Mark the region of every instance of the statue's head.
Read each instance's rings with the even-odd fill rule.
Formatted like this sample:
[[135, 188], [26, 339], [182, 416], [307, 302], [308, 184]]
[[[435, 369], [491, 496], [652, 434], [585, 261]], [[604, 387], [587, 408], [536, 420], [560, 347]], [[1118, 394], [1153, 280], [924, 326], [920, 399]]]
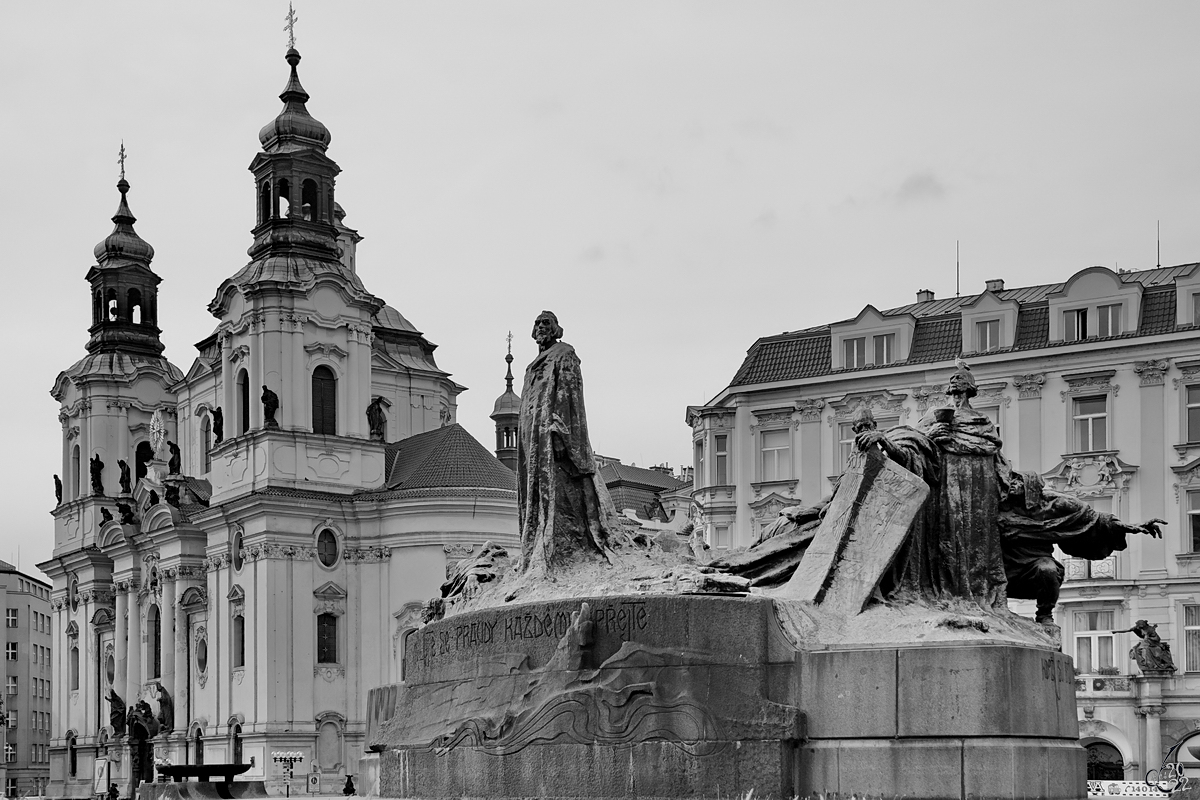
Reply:
[[947, 383], [946, 394], [951, 395], [961, 394], [968, 398], [976, 396], [978, 392], [976, 381], [968, 365], [960, 359], [957, 362], [957, 367]]
[[556, 315], [552, 312], [544, 310], [535, 320], [531, 336], [543, 349], [549, 346], [562, 338], [564, 332], [557, 319]]
[[877, 429], [877, 424], [869, 407], [863, 405], [856, 413], [851, 423], [851, 429], [856, 434], [871, 430]]

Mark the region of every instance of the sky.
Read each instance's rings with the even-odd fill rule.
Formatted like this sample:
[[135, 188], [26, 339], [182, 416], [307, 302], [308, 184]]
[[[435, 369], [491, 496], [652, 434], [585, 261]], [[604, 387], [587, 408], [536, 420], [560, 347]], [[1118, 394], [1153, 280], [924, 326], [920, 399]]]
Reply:
[[[299, 3], [295, 31], [309, 111], [333, 133], [329, 154], [341, 167], [336, 197], [359, 234], [358, 272], [368, 289], [404, 313], [437, 347], [437, 364], [470, 389], [459, 397], [458, 420], [487, 447], [495, 440], [490, 408], [504, 387], [505, 336], [511, 329], [517, 378], [537, 349], [528, 334], [539, 311], [553, 309], [582, 360], [593, 449], [641, 466], [690, 462], [686, 405], [705, 403], [727, 386], [755, 338], [853, 317], [868, 303], [884, 309], [913, 301], [918, 288], [953, 295], [957, 241], [963, 294], [981, 291], [986, 278], [1004, 278], [1010, 287], [1060, 281], [1088, 265], [1140, 270], [1157, 264], [1156, 226], [1161, 224], [1161, 264], [1200, 262], [1200, 49], [1200, 4], [1179, 2], [794, 2], [666, 0]], [[0, 196], [3, 276], [10, 301], [0, 323], [9, 375], [0, 403], [8, 454], [0, 467], [0, 557], [29, 570], [52, 554], [53, 473], [61, 473], [61, 429], [49, 391], [57, 374], [83, 356], [90, 317], [85, 277], [117, 206], [118, 150], [123, 140], [136, 230], [154, 246], [165, 354], [185, 373], [216, 321], [205, 309], [220, 283], [245, 265], [254, 217], [254, 184], [247, 167], [259, 149], [257, 131], [278, 113], [287, 76], [284, 2], [114, 2], [0, 3], [0, 143], [7, 186]]]

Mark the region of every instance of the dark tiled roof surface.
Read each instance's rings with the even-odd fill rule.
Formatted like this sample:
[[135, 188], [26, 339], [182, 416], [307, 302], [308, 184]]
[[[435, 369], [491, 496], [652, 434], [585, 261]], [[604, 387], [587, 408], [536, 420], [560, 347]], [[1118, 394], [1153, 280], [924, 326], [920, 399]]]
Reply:
[[402, 490], [441, 487], [486, 488], [516, 490], [515, 475], [458, 423], [412, 436], [387, 446], [385, 462], [387, 477], [384, 488], [388, 490]]
[[[737, 386], [803, 379], [832, 373], [829, 324], [758, 339], [751, 347], [730, 384]], [[881, 311], [884, 316], [911, 315], [918, 320], [907, 364], [933, 363], [952, 359], [960, 354], [962, 336], [960, 311], [982, 296], [978, 294], [919, 302]], [[1170, 332], [1179, 329], [1175, 324], [1175, 278], [1193, 274], [1199, 264], [1186, 264], [1118, 274], [1121, 283], [1140, 283], [1145, 289], [1138, 331], [1124, 334], [1119, 338]], [[1030, 350], [1049, 346], [1049, 313], [1047, 297], [1066, 288], [1066, 282], [1002, 290], [995, 294], [1002, 300], [1017, 302], [1020, 306], [1013, 350]]]
[[610, 487], [618, 482], [638, 485], [660, 490], [674, 490], [680, 486], [682, 482], [670, 475], [655, 470], [616, 463], [607, 463], [600, 470], [600, 476], [606, 486]]
[[951, 318], [919, 320], [915, 328], [908, 363], [931, 363], [951, 359], [961, 354], [962, 345], [962, 331], [961, 318], [956, 316]]

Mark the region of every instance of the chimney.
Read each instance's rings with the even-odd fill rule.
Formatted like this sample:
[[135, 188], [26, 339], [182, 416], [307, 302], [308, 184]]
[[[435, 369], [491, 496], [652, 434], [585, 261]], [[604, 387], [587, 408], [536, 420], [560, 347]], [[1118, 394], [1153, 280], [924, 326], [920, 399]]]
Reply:
[[916, 294], [917, 302], [926, 302], [934, 300], [934, 291], [926, 289], [920, 289]]
[[1003, 291], [1005, 287], [1005, 280], [1001, 278], [999, 279], [990, 279], [985, 282], [986, 290], [992, 292], [999, 292]]

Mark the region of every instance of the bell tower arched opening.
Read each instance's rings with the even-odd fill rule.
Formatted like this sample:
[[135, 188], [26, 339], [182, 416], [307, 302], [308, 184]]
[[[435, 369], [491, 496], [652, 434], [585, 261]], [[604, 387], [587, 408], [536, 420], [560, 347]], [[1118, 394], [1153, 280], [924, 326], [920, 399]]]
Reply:
[[275, 203], [274, 216], [278, 218], [286, 218], [290, 216], [290, 182], [286, 179], [280, 179], [277, 184], [277, 189]]
[[319, 209], [318, 190], [317, 183], [311, 179], [305, 179], [302, 184], [301, 205], [301, 215], [303, 220], [312, 221], [318, 219]]
[[250, 392], [248, 375], [245, 369], [239, 372], [237, 379], [238, 396], [239, 400], [238, 405], [238, 426], [237, 428], [239, 435], [247, 433], [250, 427]]
[[263, 181], [260, 188], [259, 195], [258, 222], [260, 225], [268, 221], [271, 217], [271, 194], [270, 183], [267, 181]]
[[135, 288], [131, 288], [127, 294], [127, 301], [129, 317], [130, 321], [134, 324], [143, 324], [144, 317], [141, 292]]

